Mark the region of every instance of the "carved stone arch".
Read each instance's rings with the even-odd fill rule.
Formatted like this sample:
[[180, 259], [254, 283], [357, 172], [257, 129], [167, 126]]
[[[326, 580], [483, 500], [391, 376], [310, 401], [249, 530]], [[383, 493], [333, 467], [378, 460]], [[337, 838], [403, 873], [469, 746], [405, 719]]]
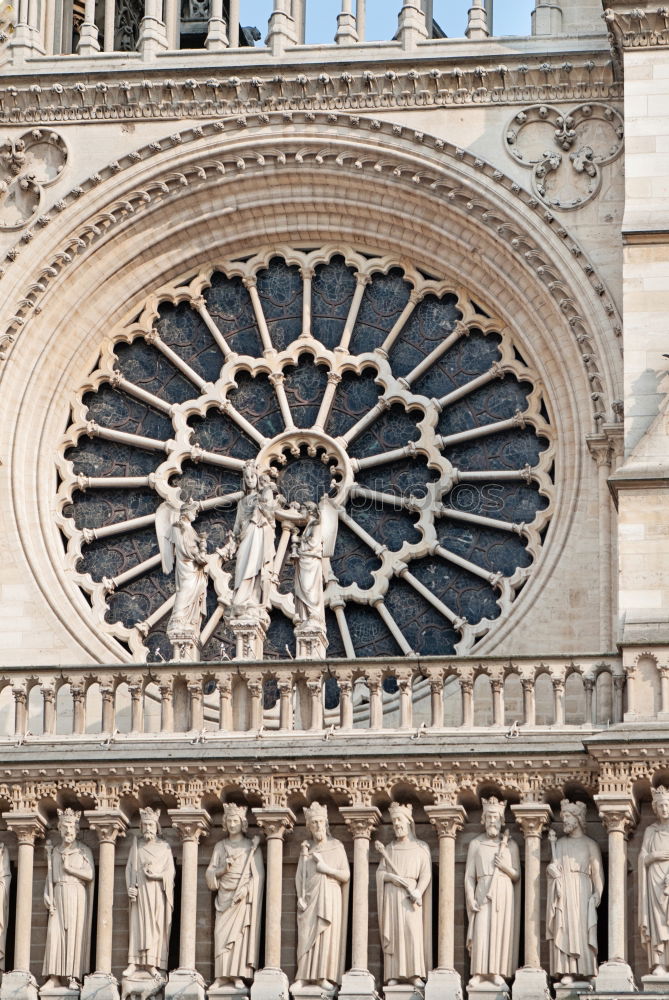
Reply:
[[[530, 588], [521, 594], [518, 604], [529, 608], [549, 579], [563, 545], [578, 496], [583, 441], [605, 401], [616, 397], [619, 380], [609, 316], [579, 248], [504, 178], [444, 143], [418, 143], [384, 129], [375, 132], [373, 145], [363, 130], [340, 124], [323, 157], [323, 138], [312, 122], [301, 121], [294, 136], [280, 135], [278, 118], [266, 126], [251, 126], [240, 135], [208, 128], [183, 133], [187, 141], [148, 155], [144, 152], [85, 192], [31, 242], [31, 258], [40, 260], [39, 274], [56, 262], [56, 276], [18, 324], [10, 323], [12, 378], [3, 382], [7, 403], [18, 416], [13, 460], [14, 480], [27, 486], [15, 499], [13, 515], [27, 573], [34, 578], [54, 613], [53, 628], [61, 642], [76, 642], [82, 657], [103, 660], [127, 658], [113, 640], [90, 629], [86, 601], [71, 591], [59, 567], [62, 549], [53, 531], [48, 481], [35, 458], [50, 453], [76, 376], [90, 369], [106, 332], [133, 319], [156, 287], [178, 284], [202, 266], [232, 258], [261, 246], [354, 246], [393, 256], [435, 276], [463, 282], [484, 303], [493, 298], [504, 321], [517, 324], [547, 388], [550, 407], [561, 407], [559, 464], [572, 471], [558, 485], [559, 518], [551, 529], [553, 541]], [[202, 179], [197, 172], [214, 152], [224, 158], [253, 154], [245, 170]], [[39, 448], [25, 446], [28, 433], [35, 442], [34, 398], [48, 385], [49, 413], [39, 414]], [[6, 277], [17, 292], [28, 276], [20, 256]], [[597, 358], [598, 391], [593, 395], [592, 372], [574, 332], [592, 347], [587, 356]], [[120, 218], [116, 225], [94, 232], [86, 221], [106, 212]], [[195, 179], [186, 186], [160, 179], [175, 176], [175, 170]], [[560, 272], [559, 289], [545, 279], [546, 268]], [[352, 174], [346, 164], [354, 153], [364, 165]], [[273, 151], [278, 145], [293, 158], [283, 165]], [[58, 356], [61, 378], [53, 387], [53, 356]], [[384, 150], [384, 168], [376, 172], [380, 144]], [[495, 634], [495, 642], [510, 631], [509, 622]], [[25, 527], [39, 521], [41, 533]]]

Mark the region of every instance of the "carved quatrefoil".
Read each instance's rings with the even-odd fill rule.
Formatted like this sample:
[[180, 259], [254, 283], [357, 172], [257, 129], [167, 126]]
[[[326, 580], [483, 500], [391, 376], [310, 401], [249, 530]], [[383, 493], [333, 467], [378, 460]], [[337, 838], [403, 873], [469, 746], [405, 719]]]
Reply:
[[544, 105], [535, 105], [517, 113], [510, 124], [506, 137], [506, 149], [522, 165], [532, 170], [532, 184], [534, 192], [545, 204], [555, 209], [567, 210], [579, 208], [595, 197], [601, 187], [602, 173], [600, 168], [616, 159], [622, 150], [624, 129], [621, 115], [608, 105], [589, 103], [578, 106], [569, 114], [560, 114], [558, 110]]
[[42, 189], [54, 183], [61, 175], [67, 163], [68, 155], [67, 147], [62, 137], [52, 130], [35, 128], [16, 139], [7, 138], [0, 148], [0, 229], [11, 230], [23, 228], [39, 210], [42, 198]]

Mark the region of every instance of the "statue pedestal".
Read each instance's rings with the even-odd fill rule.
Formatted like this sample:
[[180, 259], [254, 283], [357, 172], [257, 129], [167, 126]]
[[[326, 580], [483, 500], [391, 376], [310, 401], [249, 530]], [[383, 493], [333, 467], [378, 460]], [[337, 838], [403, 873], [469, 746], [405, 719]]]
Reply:
[[598, 994], [605, 994], [632, 993], [637, 991], [633, 973], [629, 965], [623, 961], [607, 961], [599, 966], [599, 970], [594, 982], [594, 992]]
[[642, 986], [644, 994], [656, 994], [665, 996], [669, 995], [669, 973], [660, 976], [649, 974], [642, 977]]
[[2, 982], [0, 988], [0, 1000], [37, 1000], [38, 996], [36, 980], [31, 973], [23, 971], [18, 970], [6, 972], [2, 975]]
[[250, 987], [245, 986], [241, 987], [236, 987], [233, 983], [229, 983], [222, 986], [216, 987], [211, 987], [207, 989], [207, 995], [210, 1000], [249, 1000], [250, 994]]
[[546, 972], [542, 969], [524, 967], [517, 970], [512, 989], [512, 1000], [550, 1000], [550, 994], [548, 984], [548, 978]]
[[251, 1000], [286, 1000], [289, 996], [289, 985], [287, 977], [281, 969], [275, 968], [266, 968], [257, 972], [252, 985], [250, 994]]
[[334, 1000], [336, 993], [336, 987], [329, 989], [324, 989], [314, 983], [301, 986], [292, 985], [290, 989], [290, 993], [294, 1000]]
[[328, 642], [325, 630], [320, 625], [307, 622], [303, 622], [296, 626], [295, 630], [296, 650], [296, 659], [304, 659], [321, 660], [326, 658]]
[[371, 973], [366, 970], [359, 969], [352, 969], [344, 974], [338, 996], [339, 1000], [378, 1000], [379, 995], [376, 990], [375, 980]]
[[80, 996], [82, 1000], [119, 1000], [120, 995], [118, 982], [114, 976], [110, 973], [105, 973], [98, 972], [85, 976]]
[[77, 989], [71, 989], [67, 987], [56, 987], [46, 988], [42, 987], [39, 991], [39, 996], [45, 1000], [79, 1000], [80, 991]]
[[205, 1000], [205, 983], [201, 975], [195, 969], [176, 969], [169, 974], [164, 993], [165, 1000]]
[[447, 969], [436, 969], [429, 972], [425, 990], [425, 1000], [463, 1000], [461, 977], [456, 971]]
[[138, 971], [131, 976], [123, 976], [122, 981], [121, 994], [122, 1000], [150, 1000], [154, 998], [161, 1000], [166, 981], [162, 976], [158, 978], [151, 976], [148, 971]]
[[384, 987], [383, 992], [386, 1000], [423, 1000], [424, 996], [424, 988], [417, 987], [407, 983], [400, 983], [392, 986], [388, 985]]
[[266, 632], [269, 625], [269, 617], [265, 615], [263, 619], [259, 618], [230, 618], [229, 627], [235, 639], [235, 660], [251, 661], [263, 659], [264, 643]]
[[177, 627], [168, 627], [167, 634], [172, 647], [172, 662], [199, 662], [201, 657], [201, 649], [200, 638], [198, 630], [191, 626]]
[[[467, 989], [468, 1000], [509, 1000], [510, 993], [508, 985], [499, 986], [487, 981], [472, 985], [471, 979]], [[538, 994], [535, 1000], [541, 1000], [541, 994]]]
[[593, 981], [589, 980], [573, 980], [575, 981], [567, 985], [557, 981], [554, 986], [556, 1000], [578, 1000], [580, 995], [593, 992]]

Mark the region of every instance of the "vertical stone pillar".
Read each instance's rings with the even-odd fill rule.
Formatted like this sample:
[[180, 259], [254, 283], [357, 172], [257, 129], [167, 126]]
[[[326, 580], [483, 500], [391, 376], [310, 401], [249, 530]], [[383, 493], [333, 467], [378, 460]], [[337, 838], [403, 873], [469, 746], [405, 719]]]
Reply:
[[154, 59], [157, 53], [168, 48], [167, 32], [165, 23], [162, 19], [162, 0], [145, 0], [145, 15], [140, 24], [139, 49], [144, 59], [149, 60]]
[[403, 49], [408, 50], [415, 49], [420, 41], [427, 39], [428, 35], [426, 25], [425, 15], [419, 0], [404, 0], [398, 19], [398, 30], [397, 37]]
[[536, 720], [535, 676], [520, 676], [521, 684], [523, 692], [523, 706], [524, 724], [528, 726], [536, 726]]
[[282, 55], [287, 46], [296, 44], [296, 37], [295, 22], [289, 11], [289, 5], [288, 0], [274, 0], [274, 9], [270, 19], [267, 39], [267, 43], [272, 55]]
[[30, 971], [30, 961], [33, 885], [34, 841], [44, 836], [46, 825], [37, 813], [28, 812], [4, 813], [3, 816], [9, 830], [16, 835], [18, 843], [18, 855], [15, 917], [14, 970], [3, 974], [0, 990], [0, 1000], [38, 1000], [37, 983]]
[[595, 992], [630, 992], [636, 989], [633, 973], [626, 959], [627, 914], [626, 899], [627, 867], [627, 837], [637, 820], [637, 811], [633, 800], [629, 795], [603, 793], [595, 796], [599, 814], [608, 834], [608, 944], [609, 952], [607, 961], [600, 966], [595, 982]]
[[289, 985], [287, 977], [281, 968], [281, 934], [283, 867], [283, 839], [286, 832], [292, 830], [296, 819], [292, 811], [288, 807], [253, 808], [258, 824], [265, 833], [267, 845], [266, 868], [265, 966], [257, 972], [251, 990], [251, 1000], [280, 1000], [289, 996]]
[[510, 806], [525, 839], [524, 906], [524, 958], [523, 967], [517, 970], [513, 986], [513, 1000], [531, 1000], [548, 995], [548, 980], [546, 972], [541, 968], [540, 952], [541, 928], [540, 895], [541, 871], [540, 855], [542, 834], [552, 815], [551, 807], [547, 803], [526, 802]]
[[556, 35], [560, 33], [562, 29], [562, 9], [560, 5], [549, 0], [536, 0], [536, 5], [535, 9], [532, 13], [532, 34], [545, 36]]
[[337, 18], [337, 28], [335, 36], [335, 42], [339, 44], [355, 44], [358, 40], [358, 33], [356, 27], [356, 20], [352, 10], [352, 0], [342, 0], [341, 12]]
[[210, 15], [208, 23], [208, 32], [205, 45], [209, 51], [219, 51], [227, 48], [229, 44], [226, 29], [225, 21], [223, 17], [223, 0], [212, 0], [210, 10]]
[[12, 694], [14, 698], [15, 705], [14, 716], [14, 734], [17, 738], [25, 736], [27, 729], [27, 690], [25, 684], [12, 685]]
[[239, 46], [240, 26], [240, 0], [230, 0], [229, 5], [229, 18], [228, 31], [230, 47], [235, 48]]
[[118, 1000], [119, 994], [118, 983], [112, 972], [112, 954], [114, 899], [115, 849], [116, 838], [125, 836], [128, 824], [125, 816], [119, 809], [101, 809], [84, 811], [90, 827], [97, 833], [99, 847], [97, 926], [95, 972], [85, 977], [81, 992], [81, 1000]]
[[352, 941], [352, 968], [344, 974], [339, 996], [343, 1000], [373, 1000], [377, 997], [374, 979], [368, 968], [369, 902], [369, 851], [371, 834], [381, 818], [381, 812], [374, 806], [359, 805], [339, 808], [341, 813], [354, 839], [353, 878]]
[[583, 680], [585, 699], [584, 721], [586, 725], [594, 725], [596, 721], [594, 710], [594, 702], [595, 678], [591, 675], [585, 675]]
[[93, 55], [100, 50], [98, 38], [98, 30], [95, 21], [95, 0], [86, 0], [85, 5], [84, 21], [81, 26], [77, 51], [79, 55], [89, 56]]
[[205, 982], [195, 967], [196, 953], [197, 890], [198, 882], [198, 846], [200, 837], [208, 833], [211, 819], [205, 810], [193, 807], [167, 810], [173, 825], [177, 828], [182, 844], [180, 935], [179, 968], [170, 973], [165, 988], [165, 1000], [205, 1000]]
[[455, 970], [454, 947], [455, 900], [455, 843], [457, 834], [462, 828], [466, 819], [465, 809], [461, 805], [444, 803], [425, 807], [425, 811], [439, 838], [439, 890], [438, 905], [437, 968], [429, 971], [424, 1000], [458, 1000], [462, 997], [461, 975]]
[[114, 51], [115, 19], [116, 15], [116, 0], [105, 0], [104, 25], [104, 36], [103, 43], [105, 52], [109, 52]]
[[474, 722], [473, 689], [474, 681], [472, 672], [467, 675], [463, 674], [460, 675], [460, 683], [462, 702], [462, 727], [472, 727]]
[[485, 7], [484, 0], [472, 0], [472, 5], [468, 12], [468, 22], [465, 34], [467, 38], [475, 40], [487, 38], [489, 35], [487, 12]]
[[100, 690], [102, 706], [101, 711], [101, 733], [112, 734], [115, 728], [115, 700], [114, 691], [111, 686], [101, 686]]
[[55, 690], [53, 686], [42, 684], [41, 690], [43, 701], [43, 735], [53, 734], [55, 730]]

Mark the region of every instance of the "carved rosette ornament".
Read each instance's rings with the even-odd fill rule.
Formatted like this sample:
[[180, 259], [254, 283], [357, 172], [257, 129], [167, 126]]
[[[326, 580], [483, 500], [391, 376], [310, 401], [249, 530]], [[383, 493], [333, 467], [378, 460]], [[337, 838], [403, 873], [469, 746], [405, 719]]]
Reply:
[[66, 563], [73, 582], [87, 594], [98, 629], [118, 639], [136, 660], [166, 657], [178, 623], [191, 630], [191, 651], [176, 643], [177, 658], [209, 660], [328, 656], [466, 653], [511, 611], [516, 594], [531, 574], [553, 511], [555, 439], [541, 382], [509, 329], [461, 289], [389, 257], [364, 257], [352, 251], [330, 247], [307, 253], [280, 247], [245, 260], [228, 260], [150, 298], [138, 319], [115, 332], [102, 347], [99, 364], [73, 399], [73, 420], [62, 442], [57, 521], [67, 541]]
[[535, 193], [544, 203], [554, 209], [566, 210], [580, 208], [598, 195], [602, 182], [602, 167], [614, 161], [622, 153], [624, 129], [621, 115], [611, 106], [594, 102], [578, 106], [568, 113], [546, 105], [535, 105], [516, 113], [507, 131], [505, 145], [510, 155], [523, 166], [532, 170], [532, 186]]
[[16, 138], [7, 138], [0, 146], [0, 230], [17, 230], [23, 228], [37, 213], [43, 198], [43, 189], [58, 181], [67, 164], [68, 154], [66, 143], [59, 134], [49, 129], [35, 128]]

